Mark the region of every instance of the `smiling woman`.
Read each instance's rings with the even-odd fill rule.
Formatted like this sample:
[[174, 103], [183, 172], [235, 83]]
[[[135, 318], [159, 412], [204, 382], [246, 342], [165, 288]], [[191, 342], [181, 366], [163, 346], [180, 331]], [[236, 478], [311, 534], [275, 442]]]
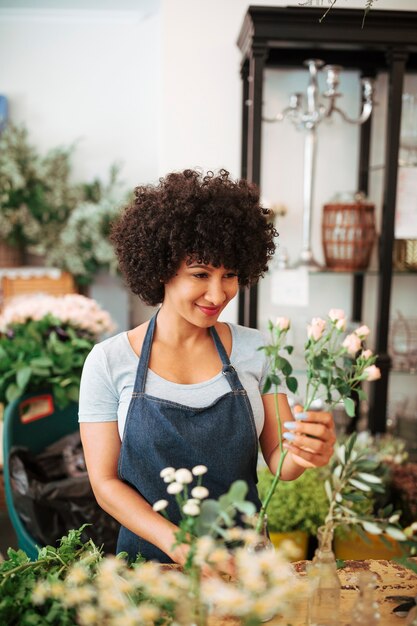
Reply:
[[[181, 514], [176, 505], [175, 494], [166, 495], [158, 475], [166, 467], [190, 468], [202, 464], [208, 467], [205, 484], [214, 500], [225, 493], [235, 480], [245, 480], [248, 486], [248, 499], [260, 510], [256, 471], [259, 442], [271, 471], [276, 472], [280, 455], [272, 394], [262, 394], [269, 366], [265, 353], [259, 349], [263, 344], [263, 336], [257, 330], [218, 322], [219, 315], [241, 287], [253, 284], [262, 276], [275, 249], [274, 238], [277, 233], [267, 218], [269, 211], [260, 206], [258, 188], [244, 180], [233, 181], [224, 169], [218, 175], [187, 171], [168, 175], [155, 186], [137, 187], [133, 204], [126, 208], [113, 230], [112, 236], [121, 269], [130, 288], [146, 303], [161, 306], [151, 321], [96, 345], [86, 360], [81, 383], [80, 408], [81, 434], [91, 483], [99, 504], [122, 524], [117, 549], [126, 552], [133, 560], [139, 551], [145, 558], [184, 564], [188, 547], [175, 541]], [[320, 446], [330, 453], [333, 429], [330, 416], [324, 414], [321, 423], [310, 426]], [[304, 471], [303, 460], [297, 461], [290, 450], [285, 459], [281, 475], [284, 480], [296, 478]], [[282, 389], [278, 400], [284, 422], [293, 420], [285, 394]], [[168, 520], [151, 507], [163, 497], [168, 499]]]

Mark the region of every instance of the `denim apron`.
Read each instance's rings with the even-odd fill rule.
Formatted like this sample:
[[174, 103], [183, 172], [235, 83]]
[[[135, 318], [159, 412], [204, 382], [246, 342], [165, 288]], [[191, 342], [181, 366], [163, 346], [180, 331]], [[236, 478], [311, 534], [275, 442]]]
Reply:
[[[119, 478], [134, 488], [151, 505], [160, 499], [167, 499], [169, 504], [166, 510], [171, 521], [176, 524], [182, 519], [174, 497], [166, 493], [167, 484], [160, 477], [160, 471], [167, 466], [190, 469], [201, 464], [208, 466], [208, 472], [204, 475], [203, 484], [209, 489], [210, 498], [215, 499], [227, 492], [232, 482], [238, 479], [245, 480], [249, 488], [247, 499], [253, 502], [259, 511], [261, 505], [256, 489], [257, 477], [256, 471], [258, 450], [258, 441], [252, 409], [246, 393], [214, 327], [210, 331], [222, 363], [222, 372], [231, 387], [229, 391], [206, 407], [196, 408], [151, 396], [144, 392], [156, 320], [156, 314], [150, 321], [144, 341], [138, 365], [132, 398], [128, 410], [118, 466]], [[171, 559], [156, 546], [144, 540], [124, 527], [121, 527], [117, 545], [117, 552], [126, 551], [131, 559], [135, 559], [138, 552], [148, 560], [171, 563]]]

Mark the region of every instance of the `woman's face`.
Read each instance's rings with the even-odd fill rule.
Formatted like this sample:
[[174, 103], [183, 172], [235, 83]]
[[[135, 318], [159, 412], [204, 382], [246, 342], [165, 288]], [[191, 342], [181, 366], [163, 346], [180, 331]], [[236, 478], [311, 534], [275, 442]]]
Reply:
[[192, 324], [202, 327], [207, 327], [215, 324], [220, 314], [233, 297], [238, 293], [238, 278], [236, 273], [221, 266], [217, 268], [210, 265], [204, 265], [194, 262], [188, 265], [183, 261], [176, 274], [165, 286], [165, 294], [163, 304], [164, 308], [168, 308]]

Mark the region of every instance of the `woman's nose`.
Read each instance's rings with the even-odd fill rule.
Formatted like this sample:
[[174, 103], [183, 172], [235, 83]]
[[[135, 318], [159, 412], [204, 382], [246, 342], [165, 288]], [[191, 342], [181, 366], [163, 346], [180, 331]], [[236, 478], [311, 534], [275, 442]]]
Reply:
[[221, 280], [213, 280], [209, 282], [208, 289], [206, 293], [206, 297], [212, 304], [216, 306], [224, 303], [227, 297], [224, 287]]

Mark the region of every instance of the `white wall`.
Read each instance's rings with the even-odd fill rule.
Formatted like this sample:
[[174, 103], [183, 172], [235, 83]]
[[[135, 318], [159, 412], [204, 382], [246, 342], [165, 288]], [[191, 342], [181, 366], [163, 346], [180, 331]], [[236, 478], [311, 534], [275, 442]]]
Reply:
[[[11, 118], [27, 125], [37, 146], [42, 149], [79, 140], [74, 157], [74, 175], [84, 180], [97, 175], [105, 177], [113, 161], [123, 162], [122, 176], [128, 186], [155, 181], [158, 176], [174, 169], [197, 166], [207, 169], [225, 167], [236, 176], [240, 174], [241, 106], [240, 54], [236, 42], [248, 4], [266, 5], [264, 0], [122, 0], [0, 0], [0, 59], [0, 91], [10, 99]], [[288, 215], [279, 222], [280, 244], [287, 248], [292, 260], [296, 258], [300, 247], [303, 137], [287, 124], [264, 127], [262, 181], [263, 195], [274, 202], [283, 202], [288, 208]], [[313, 232], [315, 253], [321, 260], [320, 206], [336, 192], [354, 190], [356, 185], [357, 130], [336, 121], [319, 129], [319, 150]], [[267, 72], [265, 88], [265, 109], [272, 112], [284, 105], [288, 91], [305, 86], [306, 76], [300, 71], [279, 76], [279, 72]], [[332, 306], [349, 306], [350, 291], [349, 278], [338, 281], [325, 289], [314, 276], [311, 293], [330, 293]], [[343, 107], [354, 116], [358, 98], [356, 75], [350, 72], [342, 76]], [[260, 325], [280, 312], [271, 302], [269, 281], [266, 277], [260, 288]], [[377, 0], [377, 9], [417, 10], [417, 0]], [[302, 321], [311, 313], [324, 314], [329, 302], [320, 297], [311, 301], [310, 306], [294, 312]], [[362, 8], [366, 0], [338, 0], [336, 8]], [[276, 6], [297, 6], [300, 0], [281, 0], [270, 3]], [[140, 321], [149, 311], [136, 307], [133, 320]], [[225, 318], [236, 319], [236, 306], [232, 305]], [[289, 146], [285, 152], [274, 148], [281, 145]], [[383, 108], [385, 95], [378, 98]], [[380, 196], [374, 199], [380, 206]]]
[[159, 81], [159, 3], [155, 0], [152, 5], [145, 3], [146, 13], [138, 9], [118, 10], [118, 2], [112, 2], [113, 10], [62, 9], [59, 2], [54, 3], [54, 8], [38, 8], [42, 3], [32, 2], [21, 8], [3, 8], [4, 2], [0, 6], [0, 58], [4, 60], [0, 65], [0, 92], [9, 98], [11, 120], [26, 123], [34, 142], [41, 151], [57, 145], [67, 145], [78, 142], [74, 158], [74, 176], [78, 179], [87, 180], [95, 176], [106, 177], [112, 163], [119, 162], [123, 165], [122, 176], [129, 186], [155, 178], [157, 170], [157, 108]]

